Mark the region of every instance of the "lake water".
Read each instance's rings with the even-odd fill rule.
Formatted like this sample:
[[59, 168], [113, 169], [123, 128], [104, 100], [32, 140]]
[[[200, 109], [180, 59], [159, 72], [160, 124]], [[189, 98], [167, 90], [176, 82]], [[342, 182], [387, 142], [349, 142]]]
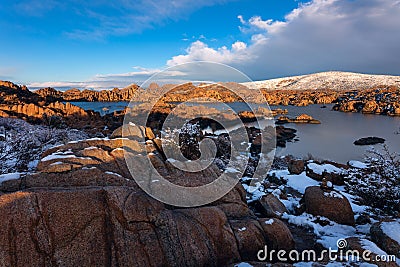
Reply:
[[[317, 158], [333, 160], [338, 162], [345, 163], [350, 160], [362, 160], [369, 146], [356, 146], [352, 143], [361, 137], [375, 136], [384, 138], [391, 151], [400, 153], [400, 134], [396, 134], [400, 126], [400, 117], [392, 117], [376, 115], [367, 115], [359, 113], [345, 113], [331, 110], [332, 105], [327, 105], [327, 108], [321, 108], [320, 105], [311, 105], [306, 107], [284, 106], [271, 106], [272, 109], [278, 108], [287, 109], [289, 112], [288, 116], [293, 117], [305, 113], [321, 121], [321, 124], [286, 124], [285, 127], [293, 128], [297, 130], [297, 137], [300, 141], [288, 143], [286, 148], [277, 148], [277, 156], [290, 154], [300, 157], [305, 157], [309, 154]], [[129, 102], [70, 102], [86, 110], [90, 109], [101, 112], [101, 114], [110, 113], [116, 110], [122, 110]], [[245, 103], [229, 103], [235, 111], [245, 110], [249, 110]], [[227, 108], [222, 104], [209, 104], [200, 103], [200, 105], [206, 105], [219, 109]], [[198, 103], [192, 103], [189, 105], [199, 105]], [[381, 145], [373, 146], [379, 149]]]
[[129, 103], [129, 102], [122, 101], [120, 102], [69, 102], [72, 104], [80, 107], [84, 109], [85, 110], [92, 110], [100, 113], [101, 116], [112, 113], [115, 111], [119, 111], [124, 109]]
[[[291, 154], [297, 156], [305, 156], [309, 153], [317, 158], [328, 159], [344, 163], [353, 159], [362, 160], [370, 146], [356, 146], [352, 143], [359, 138], [371, 136], [381, 137], [386, 139], [386, 143], [392, 152], [400, 153], [400, 134], [395, 133], [399, 131], [400, 123], [400, 117], [393, 117], [377, 115], [356, 113], [345, 113], [331, 110], [332, 105], [327, 105], [327, 108], [320, 108], [320, 105], [312, 105], [305, 107], [295, 107], [291, 106], [285, 107], [280, 107], [288, 109], [290, 116], [296, 116], [305, 113], [321, 121], [321, 124], [287, 124], [286, 127], [296, 128], [299, 142], [288, 143], [286, 148], [277, 150], [277, 155], [282, 155]], [[383, 145], [374, 145], [378, 149]]]

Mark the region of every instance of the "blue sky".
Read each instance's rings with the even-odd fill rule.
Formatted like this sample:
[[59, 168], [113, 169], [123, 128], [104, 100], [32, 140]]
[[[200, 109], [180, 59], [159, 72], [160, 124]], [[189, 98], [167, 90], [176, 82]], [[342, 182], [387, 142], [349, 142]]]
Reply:
[[200, 60], [210, 60], [234, 66], [255, 80], [329, 70], [341, 70], [373, 73], [400, 74], [400, 68], [398, 47], [400, 39], [399, 1], [391, 0], [316, 0], [312, 1], [278, 0], [177, 0], [173, 1], [115, 0], [82, 1], [74, 0], [24, 0], [20, 1], [2, 0], [0, 4], [0, 78], [39, 87], [44, 86], [94, 88], [121, 87], [134, 82], [139, 82], [159, 70], [182, 63]]

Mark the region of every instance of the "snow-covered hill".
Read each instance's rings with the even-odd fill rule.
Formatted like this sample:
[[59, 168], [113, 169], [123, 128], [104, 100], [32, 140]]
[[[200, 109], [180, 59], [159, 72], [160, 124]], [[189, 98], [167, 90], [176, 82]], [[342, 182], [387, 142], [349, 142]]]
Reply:
[[288, 77], [244, 83], [242, 84], [250, 88], [259, 89], [263, 88], [268, 89], [307, 90], [305, 89], [327, 89], [342, 90], [361, 89], [365, 89], [383, 85], [391, 85], [400, 86], [400, 76], [378, 75], [373, 75], [356, 73], [331, 71], [332, 72], [324, 72], [305, 75]]

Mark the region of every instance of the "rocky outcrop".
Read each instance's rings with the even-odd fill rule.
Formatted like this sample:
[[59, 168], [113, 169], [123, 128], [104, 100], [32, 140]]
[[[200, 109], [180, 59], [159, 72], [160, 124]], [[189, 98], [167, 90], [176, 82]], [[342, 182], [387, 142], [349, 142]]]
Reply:
[[314, 124], [318, 124], [322, 123], [320, 121], [315, 119], [311, 116], [306, 114], [302, 114], [294, 118], [290, 118], [286, 116], [281, 116], [277, 119], [276, 123], [278, 124], [291, 123], [307, 123]]
[[399, 85], [396, 86], [393, 85], [389, 86], [378, 86], [374, 87], [364, 90], [355, 91], [355, 90], [347, 92], [339, 97], [336, 102], [337, 102], [332, 109], [344, 112], [361, 112], [367, 114], [379, 114], [384, 115], [395, 116], [400, 115], [399, 89]]
[[48, 88], [44, 88], [34, 91], [35, 93], [44, 98], [49, 102], [62, 101], [63, 99], [63, 92], [62, 92], [50, 87], [46, 87]]
[[31, 122], [40, 123], [40, 122], [58, 127], [55, 123], [60, 124], [64, 124], [70, 127], [82, 129], [86, 129], [100, 132], [104, 127], [105, 123], [97, 112], [86, 111], [79, 107], [68, 103], [54, 102], [47, 105], [42, 106], [32, 103], [28, 104], [8, 105], [0, 105], [0, 113], [1, 117], [12, 117], [21, 118]]
[[[328, 163], [326, 163], [318, 164], [314, 162], [311, 162], [306, 165], [306, 175], [309, 177], [314, 179], [318, 181], [323, 181], [321, 180], [325, 179], [335, 185], [344, 185], [345, 174], [346, 174], [344, 170], [343, 169], [344, 166], [334, 166], [332, 162]], [[334, 165], [338, 165], [340, 164], [336, 164]]]
[[28, 90], [26, 86], [20, 86], [8, 81], [1, 81], [0, 79], [0, 104], [12, 104], [31, 103], [35, 103], [41, 100], [42, 100], [39, 96], [32, 92]]
[[303, 160], [297, 160], [293, 159], [288, 162], [288, 170], [290, 174], [297, 174], [297, 175], [302, 173], [303, 172], [305, 167], [304, 162]]
[[0, 108], [3, 112], [10, 113], [10, 115], [16, 114], [20, 114], [21, 116], [25, 115], [27, 117], [38, 118], [42, 118], [45, 113], [49, 116], [55, 115], [64, 116], [71, 116], [71, 115], [84, 117], [89, 116], [87, 112], [81, 108], [73, 105], [69, 103], [64, 104], [60, 102], [56, 102], [50, 104], [46, 106], [39, 106], [33, 103], [29, 104], [13, 105], [1, 105]]
[[112, 102], [125, 101], [131, 101], [136, 91], [139, 87], [134, 84], [122, 89], [115, 88], [111, 90], [100, 90], [102, 91], [88, 90], [86, 89], [82, 91], [76, 88], [65, 91], [66, 92], [59, 91], [53, 88], [47, 88], [39, 89], [34, 92], [49, 101], [87, 101], [91, 102], [102, 101]]
[[259, 208], [257, 210], [264, 216], [270, 218], [280, 218], [284, 213], [288, 213], [288, 211], [284, 204], [275, 196], [272, 194], [262, 196], [257, 203]]
[[0, 117], [8, 117], [21, 118], [33, 123], [44, 123], [48, 125], [57, 127], [64, 126], [68, 126], [73, 128], [86, 129], [94, 134], [103, 130], [106, 125], [111, 124], [105, 119], [101, 118], [98, 113], [84, 110], [77, 106], [67, 103], [58, 102], [60, 93], [52, 88], [46, 88], [40, 91], [39, 94], [31, 92], [24, 86], [19, 86], [9, 82], [4, 82], [0, 81]]
[[293, 140], [296, 136], [296, 134], [297, 130], [291, 128], [287, 128], [283, 126], [276, 126], [275, 128], [276, 136], [277, 142], [276, 140], [276, 145], [280, 147], [286, 147], [286, 142]]
[[286, 249], [294, 245], [290, 232], [284, 224], [274, 219], [273, 221], [257, 219], [247, 206], [244, 188], [239, 184], [221, 199], [205, 206], [193, 208], [172, 207], [154, 199], [139, 188], [125, 164], [124, 153], [134, 153], [138, 157], [147, 157], [147, 152], [157, 171], [172, 182], [184, 186], [197, 186], [214, 180], [220, 171], [214, 164], [199, 173], [187, 173], [176, 169], [167, 161], [163, 159], [156, 141], [140, 127], [130, 131], [132, 137], [148, 137], [144, 152], [136, 139], [92, 139], [70, 143], [66, 145], [53, 148], [44, 153], [38, 167], [37, 173], [24, 176], [20, 179], [5, 181], [0, 186], [0, 210], [2, 217], [0, 228], [2, 238], [0, 242], [0, 255], [5, 266], [41, 266], [45, 265], [84, 266], [223, 266], [244, 260], [256, 260], [258, 250], [269, 244], [273, 247]]
[[358, 146], [365, 145], [372, 145], [376, 144], [383, 143], [386, 141], [384, 138], [374, 137], [364, 137], [366, 138], [361, 138], [355, 141], [354, 140], [354, 145], [360, 145]]
[[351, 225], [355, 225], [354, 213], [347, 198], [340, 193], [336, 191], [332, 190], [324, 190], [317, 186], [306, 187], [305, 193], [303, 198], [306, 212], [316, 216], [323, 216], [327, 218], [340, 224]]

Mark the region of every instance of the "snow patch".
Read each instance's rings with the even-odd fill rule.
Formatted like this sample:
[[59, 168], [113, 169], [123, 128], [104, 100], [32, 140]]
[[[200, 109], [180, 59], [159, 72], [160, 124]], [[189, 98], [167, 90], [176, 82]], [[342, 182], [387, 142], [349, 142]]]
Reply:
[[236, 169], [232, 167], [227, 167], [225, 170], [226, 173], [237, 173], [240, 172]]
[[[337, 239], [344, 239], [348, 237], [356, 235], [356, 229], [353, 227], [345, 225], [341, 225], [331, 221], [329, 225], [323, 226], [315, 222], [314, 222], [317, 218], [309, 214], [305, 213], [297, 216], [284, 213], [282, 217], [283, 219], [287, 219], [289, 223], [300, 226], [306, 227], [313, 230], [314, 234], [319, 237], [318, 243], [327, 248], [337, 249]], [[323, 217], [318, 218], [329, 221], [328, 219]]]
[[349, 165], [352, 167], [362, 169], [368, 168], [368, 165], [362, 162], [354, 160], [352, 160], [348, 162], [348, 166]]
[[399, 244], [400, 244], [400, 223], [397, 221], [393, 221], [391, 222], [382, 222], [381, 224], [381, 228], [384, 234], [385, 234], [395, 241]]
[[107, 171], [104, 173], [111, 175], [117, 176], [122, 178], [122, 175], [119, 174], [114, 172]]
[[300, 173], [302, 174], [296, 175], [291, 175], [288, 170], [277, 170], [275, 171], [269, 171], [271, 176], [274, 172], [276, 177], [282, 177], [287, 181], [287, 185], [292, 188], [303, 194], [304, 194], [306, 188], [310, 186], [318, 186], [319, 182], [313, 179], [308, 177], [305, 172]]
[[324, 171], [330, 173], [338, 173], [338, 174], [343, 172], [343, 170], [330, 164], [324, 164], [320, 165], [315, 163], [308, 163], [307, 165], [309, 169], [310, 169], [315, 173], [321, 175], [322, 175]]
[[51, 166], [64, 164], [65, 163], [61, 162], [57, 161], [59, 162], [55, 162], [49, 165]]
[[271, 225], [274, 223], [274, 219], [270, 219], [264, 222], [266, 223], [264, 224]]
[[[365, 239], [361, 239], [360, 242], [362, 248], [368, 250], [377, 255], [382, 256], [388, 256], [388, 254], [377, 246], [376, 244], [369, 240]], [[399, 266], [400, 264], [400, 259], [396, 258], [396, 262]]]
[[85, 170], [89, 170], [96, 169], [98, 168], [94, 166], [92, 167], [83, 167], [80, 169]]
[[49, 155], [41, 159], [43, 160], [40, 161], [45, 162], [43, 161], [48, 161], [56, 159], [74, 158], [78, 158], [76, 156], [72, 154], [67, 155], [65, 154], [61, 154], [56, 153]]
[[254, 266], [250, 264], [245, 262], [242, 262], [233, 266], [238, 267], [252, 267]]
[[4, 174], [0, 175], [0, 185], [3, 182], [10, 180], [20, 179], [19, 178], [21, 177], [21, 173], [17, 172], [13, 173]]
[[343, 199], [344, 198], [343, 195], [340, 194], [340, 193], [333, 191], [329, 191], [331, 192], [324, 192], [324, 196], [326, 197], [337, 198]]
[[84, 150], [93, 150], [98, 149], [98, 147], [92, 146], [90, 147], [84, 148]]

